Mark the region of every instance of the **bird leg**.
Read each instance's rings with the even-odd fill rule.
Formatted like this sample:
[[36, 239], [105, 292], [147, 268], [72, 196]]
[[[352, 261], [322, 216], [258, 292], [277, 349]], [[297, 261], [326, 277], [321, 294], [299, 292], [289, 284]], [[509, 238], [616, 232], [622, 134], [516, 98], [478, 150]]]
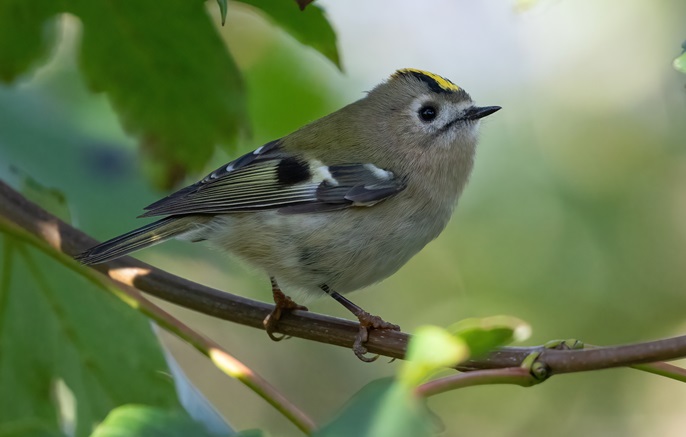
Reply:
[[275, 278], [271, 277], [270, 279], [272, 288], [273, 298], [275, 303], [275, 307], [271, 313], [263, 320], [263, 325], [269, 337], [275, 341], [280, 341], [289, 336], [284, 335], [278, 336], [274, 335], [279, 320], [284, 312], [289, 312], [293, 310], [299, 310], [308, 311], [307, 307], [298, 304], [282, 292]]
[[370, 329], [375, 329], [399, 331], [400, 326], [384, 321], [381, 317], [368, 313], [348, 299], [330, 288], [327, 284], [323, 284], [319, 287], [333, 298], [340, 303], [354, 315], [358, 318], [360, 326], [358, 334], [353, 345], [353, 351], [358, 358], [365, 362], [374, 362], [379, 356], [366, 357], [368, 351], [364, 344], [368, 341]]

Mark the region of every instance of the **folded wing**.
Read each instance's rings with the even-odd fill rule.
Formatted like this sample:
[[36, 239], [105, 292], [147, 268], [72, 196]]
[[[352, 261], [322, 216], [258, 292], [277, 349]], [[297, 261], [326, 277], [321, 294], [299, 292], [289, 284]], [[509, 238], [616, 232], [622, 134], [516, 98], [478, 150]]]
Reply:
[[352, 207], [371, 206], [403, 190], [405, 184], [391, 172], [381, 169], [370, 163], [354, 163], [329, 166], [317, 160], [309, 160], [283, 152], [276, 140], [216, 170], [202, 180], [148, 206], [143, 216], [202, 214], [217, 214], [266, 210], [273, 209], [292, 214], [334, 210]]

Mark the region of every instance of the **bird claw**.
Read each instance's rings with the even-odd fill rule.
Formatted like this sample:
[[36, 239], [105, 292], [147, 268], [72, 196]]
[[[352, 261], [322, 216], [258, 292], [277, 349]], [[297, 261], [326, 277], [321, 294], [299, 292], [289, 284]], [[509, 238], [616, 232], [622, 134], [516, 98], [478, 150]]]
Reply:
[[275, 335], [274, 332], [276, 330], [281, 314], [281, 310], [279, 307], [275, 307], [275, 308], [263, 321], [263, 325], [267, 334], [271, 340], [272, 340], [277, 342], [290, 337], [284, 334], [279, 335]]
[[284, 312], [289, 312], [296, 310], [308, 311], [307, 307], [300, 305], [295, 302], [288, 296], [279, 291], [274, 293], [275, 306], [271, 313], [263, 320], [263, 325], [270, 339], [274, 341], [280, 341], [292, 337], [284, 334], [276, 336], [274, 333], [277, 328], [279, 320]]
[[366, 355], [369, 350], [363, 345], [369, 340], [369, 330], [373, 329], [382, 330], [387, 330], [400, 331], [400, 326], [385, 321], [378, 316], [372, 315], [366, 312], [363, 312], [357, 316], [360, 324], [358, 334], [355, 339], [353, 346], [353, 351], [357, 357], [359, 359], [364, 362], [373, 362], [380, 358], [378, 354], [370, 357]]

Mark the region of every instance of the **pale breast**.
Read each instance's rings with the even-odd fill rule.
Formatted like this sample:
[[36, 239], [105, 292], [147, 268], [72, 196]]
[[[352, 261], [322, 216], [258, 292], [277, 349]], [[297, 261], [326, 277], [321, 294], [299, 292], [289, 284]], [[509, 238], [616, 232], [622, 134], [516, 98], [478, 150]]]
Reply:
[[321, 295], [320, 284], [326, 284], [339, 293], [346, 293], [367, 286], [384, 279], [394, 273], [443, 230], [450, 217], [452, 208], [441, 208], [432, 211], [416, 210], [403, 207], [402, 192], [397, 198], [389, 199], [397, 203], [382, 202], [372, 207], [362, 207], [323, 213], [287, 215], [273, 211], [219, 216], [209, 228], [211, 233], [208, 240], [274, 276], [287, 293]]

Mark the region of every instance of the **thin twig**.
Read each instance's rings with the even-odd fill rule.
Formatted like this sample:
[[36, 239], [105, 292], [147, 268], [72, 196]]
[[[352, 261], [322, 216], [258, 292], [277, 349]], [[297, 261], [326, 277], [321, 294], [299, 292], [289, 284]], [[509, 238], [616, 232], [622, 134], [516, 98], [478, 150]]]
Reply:
[[512, 367], [510, 368], [478, 370], [465, 373], [459, 373], [427, 382], [418, 386], [415, 390], [415, 394], [421, 397], [427, 397], [453, 390], [473, 386], [491, 384], [512, 384], [527, 387], [537, 384], [539, 381], [532, 376], [528, 368], [520, 367]]
[[686, 369], [668, 363], [660, 362], [654, 363], [631, 365], [632, 368], [676, 380], [682, 382], [686, 382]]

